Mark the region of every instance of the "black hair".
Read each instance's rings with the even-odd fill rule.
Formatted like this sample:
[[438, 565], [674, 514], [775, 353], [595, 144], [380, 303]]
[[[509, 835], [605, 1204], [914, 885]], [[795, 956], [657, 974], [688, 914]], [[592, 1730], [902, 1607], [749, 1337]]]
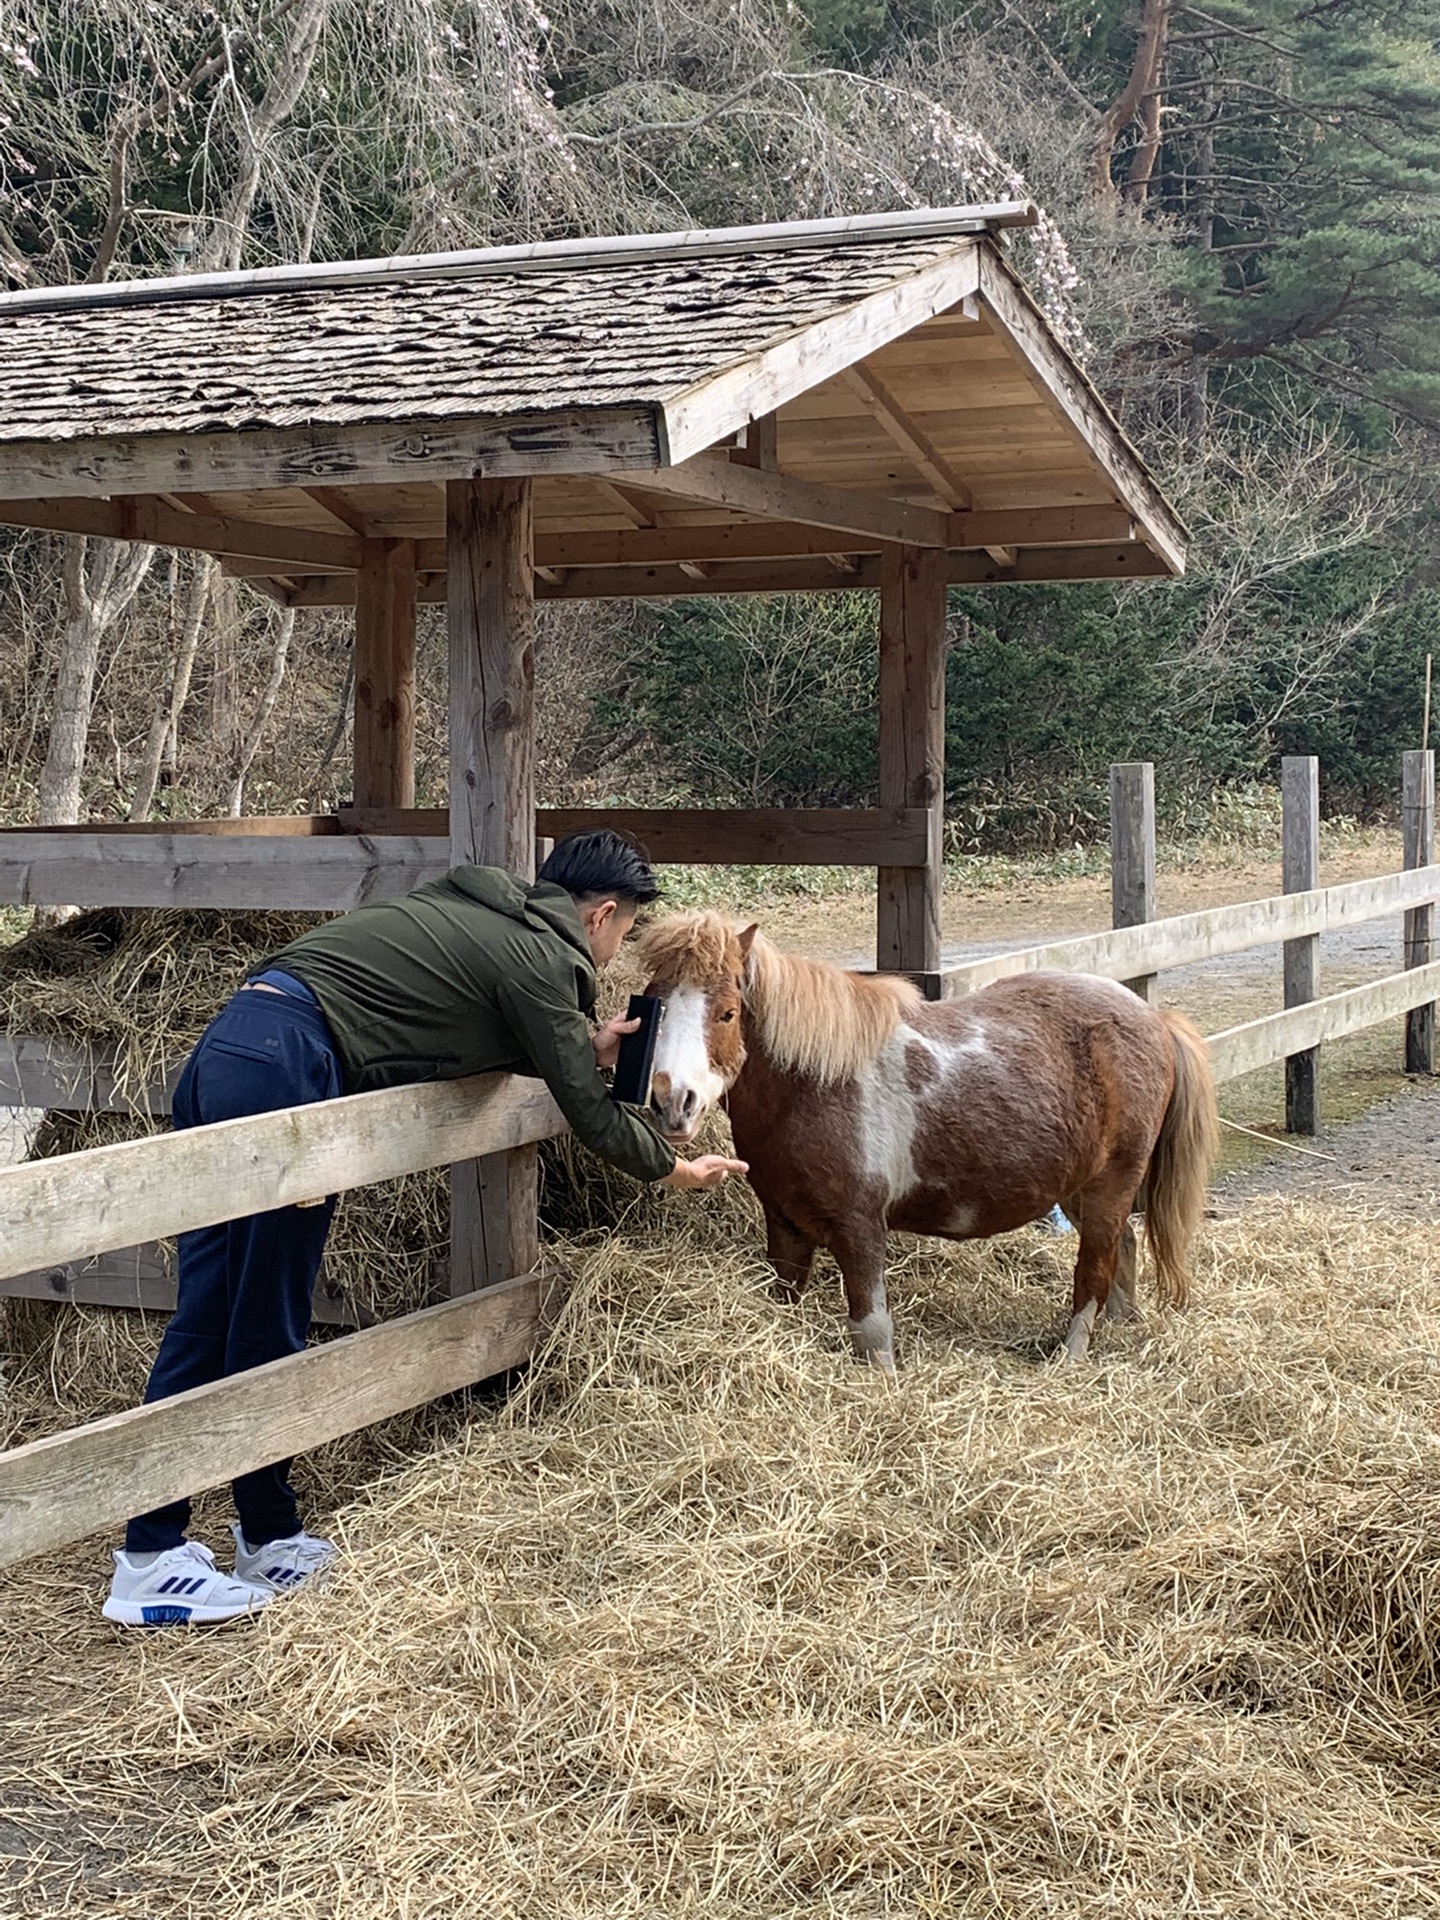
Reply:
[[538, 881], [558, 886], [577, 898], [609, 897], [638, 906], [653, 902], [661, 890], [644, 849], [629, 837], [608, 828], [576, 832], [559, 841], [539, 871]]

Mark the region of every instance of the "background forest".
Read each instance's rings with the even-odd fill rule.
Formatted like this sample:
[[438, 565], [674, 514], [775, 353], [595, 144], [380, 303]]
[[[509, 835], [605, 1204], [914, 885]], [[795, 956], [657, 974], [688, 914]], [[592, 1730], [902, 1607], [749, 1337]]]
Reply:
[[[952, 593], [949, 716], [952, 832], [965, 847], [1066, 844], [1101, 831], [1107, 762], [1154, 757], [1170, 814], [1266, 775], [1281, 752], [1320, 753], [1329, 806], [1367, 813], [1393, 804], [1400, 748], [1420, 744], [1425, 657], [1440, 637], [1434, 474], [1440, 412], [1440, 0], [1213, 0], [898, 0], [431, 0], [275, 0], [200, 8], [164, 0], [12, 0], [0, 17], [0, 256], [10, 286], [940, 204], [1029, 193], [1049, 219], [1015, 245], [1018, 263], [1194, 530], [1191, 569], [1183, 583], [1000, 588]], [[350, 623], [339, 615], [288, 613], [189, 556], [0, 529], [0, 816], [13, 821], [328, 809], [346, 790]], [[874, 798], [874, 608], [865, 595], [542, 608], [542, 798], [863, 803]], [[431, 613], [422, 622], [421, 804], [444, 800], [442, 637]]]

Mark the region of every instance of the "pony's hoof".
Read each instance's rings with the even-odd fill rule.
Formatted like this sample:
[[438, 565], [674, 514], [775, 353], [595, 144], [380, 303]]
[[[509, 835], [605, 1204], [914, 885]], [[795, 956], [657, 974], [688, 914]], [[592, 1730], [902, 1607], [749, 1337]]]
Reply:
[[893, 1350], [883, 1349], [876, 1349], [858, 1357], [873, 1370], [878, 1371], [891, 1378], [895, 1378], [896, 1368]]

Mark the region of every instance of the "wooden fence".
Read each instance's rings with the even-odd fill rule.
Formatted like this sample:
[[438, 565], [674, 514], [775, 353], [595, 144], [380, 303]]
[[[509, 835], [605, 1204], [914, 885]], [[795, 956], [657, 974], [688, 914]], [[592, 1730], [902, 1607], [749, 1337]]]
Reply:
[[[531, 1273], [246, 1373], [0, 1454], [0, 1566], [11, 1564], [143, 1510], [366, 1425], [518, 1363], [530, 1353], [546, 1322], [547, 1282]], [[495, 1075], [382, 1091], [0, 1169], [0, 1279], [62, 1266], [198, 1226], [532, 1143], [561, 1132], [564, 1124], [546, 1092], [533, 1081]], [[1432, 1069], [1423, 1047], [1440, 991], [1440, 963], [1431, 956], [1429, 915], [1440, 890], [1440, 865], [1432, 865], [1433, 757], [1406, 756], [1406, 871], [1133, 925], [991, 957], [945, 971], [936, 985], [945, 997], [971, 992], [994, 980], [1044, 967], [1093, 972], [1145, 986], [1163, 970], [1279, 941], [1295, 944], [1393, 912], [1406, 914], [1405, 968], [1373, 983], [1295, 1004], [1209, 1037], [1212, 1067], [1221, 1081], [1315, 1050], [1323, 1042], [1404, 1013], [1412, 1016], [1405, 1063], [1411, 1071]], [[1127, 783], [1140, 795], [1141, 831], [1124, 839], [1136, 861], [1153, 860], [1144, 825], [1146, 776], [1117, 768], [1117, 805], [1126, 805]], [[1146, 911], [1146, 887], [1116, 888], [1116, 915]], [[1290, 776], [1286, 795], [1313, 792], [1313, 781]]]

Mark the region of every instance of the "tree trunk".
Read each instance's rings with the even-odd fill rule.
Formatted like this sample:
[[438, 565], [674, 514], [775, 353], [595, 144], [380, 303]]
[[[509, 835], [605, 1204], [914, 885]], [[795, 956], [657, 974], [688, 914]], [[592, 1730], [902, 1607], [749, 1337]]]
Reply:
[[186, 594], [184, 613], [166, 687], [156, 706], [128, 813], [129, 821], [148, 821], [164, 767], [173, 774], [177, 758], [179, 724], [186, 703], [204, 617], [212, 589], [215, 562], [211, 556], [197, 556]]
[[1153, 130], [1154, 149], [1158, 154], [1160, 105], [1158, 94], [1173, 0], [1142, 0], [1141, 20], [1131, 71], [1122, 93], [1103, 116], [1096, 134], [1094, 183], [1097, 192], [1108, 199], [1114, 197], [1115, 187], [1111, 172], [1115, 145], [1121, 133], [1143, 109], [1146, 114], [1146, 139], [1138, 150], [1136, 164], [1144, 178], [1137, 178], [1141, 198], [1154, 166], [1154, 153], [1146, 164], [1142, 157]]
[[232, 783], [228, 798], [228, 812], [233, 819], [241, 816], [246, 778], [260, 745], [283, 682], [295, 625], [294, 609], [284, 609], [279, 616], [267, 679], [260, 695], [248, 729], [237, 747]]
[[67, 536], [62, 574], [65, 606], [65, 624], [60, 647], [47, 752], [39, 783], [39, 823], [43, 825], [76, 824], [80, 816], [86, 753], [100, 651], [108, 631], [131, 604], [151, 565], [155, 549], [78, 536]]
[[[260, 184], [262, 165], [267, 147], [294, 109], [312, 69], [332, 0], [300, 0], [291, 27], [288, 43], [278, 59], [261, 101], [251, 111], [241, 107], [237, 129], [239, 145], [235, 175], [206, 243], [197, 251], [196, 266], [201, 269], [239, 269], [246, 232]], [[231, 80], [239, 95], [239, 83], [232, 71]]]

